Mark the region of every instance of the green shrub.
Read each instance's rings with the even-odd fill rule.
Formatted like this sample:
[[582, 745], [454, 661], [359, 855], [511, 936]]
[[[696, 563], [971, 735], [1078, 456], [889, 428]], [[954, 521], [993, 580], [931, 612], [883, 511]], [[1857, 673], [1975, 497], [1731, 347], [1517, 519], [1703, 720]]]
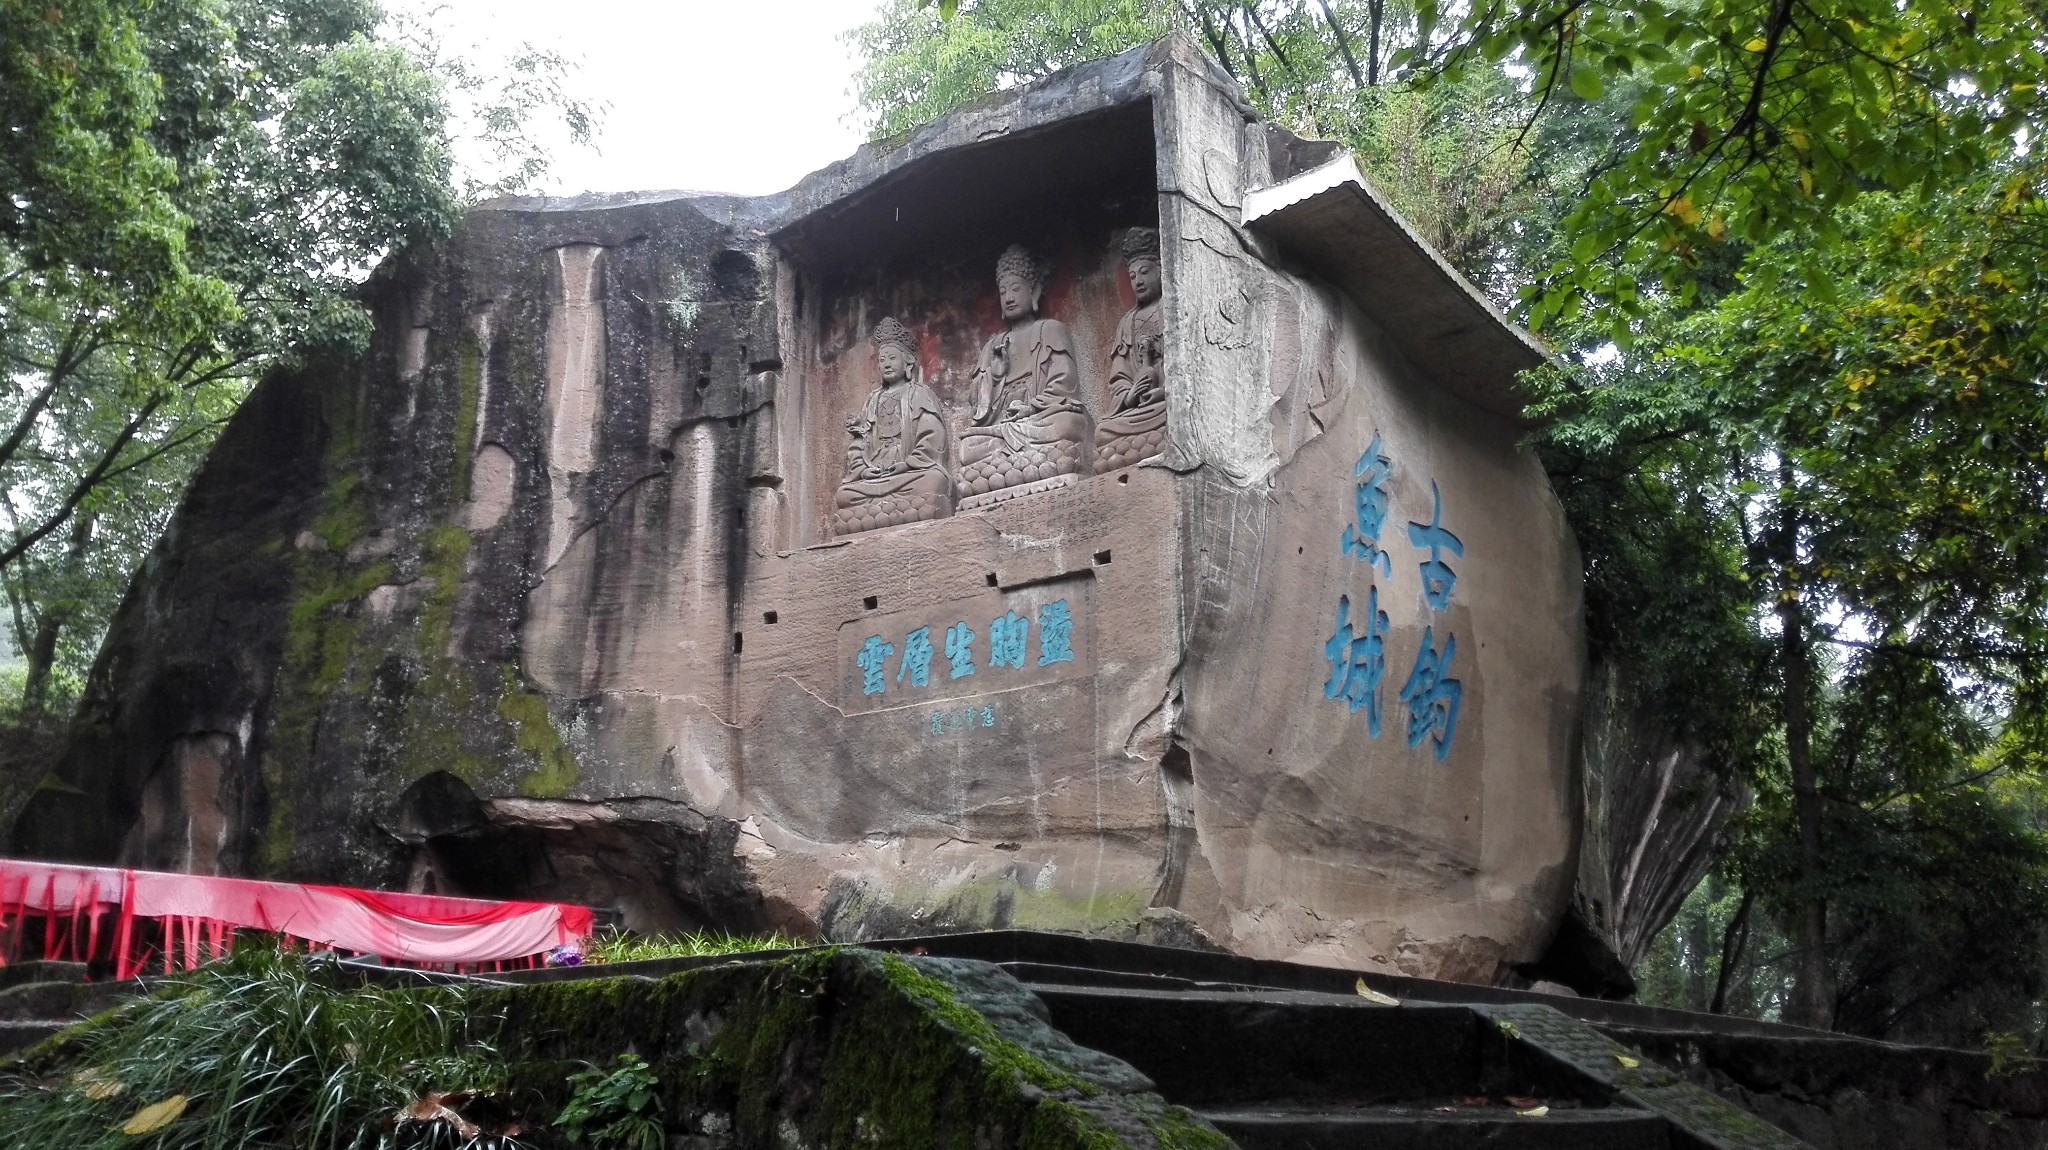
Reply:
[[620, 1055], [616, 1067], [609, 1072], [593, 1065], [569, 1078], [573, 1094], [554, 1122], [571, 1141], [586, 1144], [598, 1150], [660, 1150], [664, 1141], [658, 1080], [645, 1061], [631, 1053]]

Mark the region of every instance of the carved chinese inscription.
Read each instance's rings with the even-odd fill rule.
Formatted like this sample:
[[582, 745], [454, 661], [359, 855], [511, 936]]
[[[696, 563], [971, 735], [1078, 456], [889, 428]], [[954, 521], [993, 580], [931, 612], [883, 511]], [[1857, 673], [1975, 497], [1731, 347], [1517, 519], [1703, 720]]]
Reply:
[[[1432, 520], [1407, 523], [1409, 543], [1430, 555], [1418, 564], [1422, 598], [1433, 619], [1424, 629], [1414, 664], [1397, 697], [1408, 711], [1406, 734], [1408, 748], [1419, 748], [1427, 739], [1437, 760], [1447, 760], [1456, 733], [1463, 696], [1463, 683], [1451, 674], [1457, 647], [1447, 624], [1441, 647], [1436, 642], [1436, 615], [1448, 611], [1458, 575], [1443, 556], [1462, 558], [1466, 551], [1460, 538], [1443, 525], [1443, 505], [1439, 486], [1432, 480]], [[1345, 702], [1353, 714], [1363, 709], [1368, 737], [1378, 738], [1382, 728], [1381, 685], [1387, 670], [1388, 613], [1381, 609], [1378, 582], [1368, 588], [1362, 613], [1354, 615], [1350, 594], [1338, 597], [1335, 629], [1322, 649], [1331, 669], [1323, 691], [1326, 698]], [[1379, 544], [1392, 499], [1387, 486], [1394, 463], [1376, 434], [1354, 466], [1354, 522], [1346, 526], [1339, 543], [1340, 553], [1364, 562], [1368, 579], [1376, 574], [1391, 582], [1395, 571], [1392, 558]]]
[[1035, 257], [1019, 245], [1013, 245], [998, 259], [997, 288], [1005, 327], [983, 345], [974, 375], [973, 425], [960, 435], [960, 506], [968, 507], [1031, 491], [1071, 483], [1089, 471], [1090, 420], [1079, 396], [1079, 382], [1068, 329], [1060, 321], [1038, 316], [1045, 277]]
[[836, 491], [833, 532], [846, 534], [945, 516], [952, 510], [952, 482], [943, 467], [946, 447], [946, 426], [935, 394], [915, 378], [917, 367], [916, 340], [910, 331], [892, 317], [878, 322], [872, 336], [877, 352], [880, 383], [868, 396], [859, 413], [845, 422], [849, 435], [844, 478]]
[[1109, 388], [1116, 408], [1097, 425], [1094, 451], [1094, 470], [1101, 472], [1123, 467], [1158, 454], [1164, 447], [1166, 431], [1164, 324], [1161, 301], [1163, 287], [1158, 232], [1150, 228], [1131, 228], [1121, 246], [1137, 305], [1120, 320], [1110, 362]]
[[1088, 634], [1089, 580], [1056, 580], [1011, 593], [992, 593], [886, 616], [866, 616], [847, 623], [840, 632], [839, 656], [845, 669], [842, 703], [849, 712], [928, 704], [1040, 686], [1093, 673]]

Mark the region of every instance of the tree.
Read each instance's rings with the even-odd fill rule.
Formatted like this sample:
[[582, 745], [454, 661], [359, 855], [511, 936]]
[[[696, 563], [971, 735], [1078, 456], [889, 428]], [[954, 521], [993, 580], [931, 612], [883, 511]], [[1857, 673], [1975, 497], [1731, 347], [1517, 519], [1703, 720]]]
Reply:
[[[89, 555], [110, 524], [160, 524], [185, 475], [255, 377], [305, 345], [360, 343], [366, 331], [350, 274], [383, 249], [445, 233], [455, 211], [437, 82], [402, 52], [368, 39], [378, 15], [369, 3], [274, 5], [186, 0], [116, 14], [51, 8], [29, 21], [49, 37], [97, 19], [71, 36], [78, 44], [120, 44], [93, 79], [125, 94], [117, 129], [125, 166], [74, 171], [73, 139], [100, 136], [88, 123], [104, 103], [78, 85], [42, 101], [13, 99], [71, 73], [46, 50], [7, 74], [10, 110], [72, 109], [69, 122], [47, 110], [17, 136], [16, 163], [32, 176], [14, 202], [23, 225], [0, 250], [0, 348], [15, 386], [0, 397], [0, 472], [7, 520], [0, 561], [18, 644], [28, 660], [24, 700], [30, 720], [40, 719], [63, 630], [77, 623], [85, 589], [124, 582]], [[94, 237], [139, 231], [151, 242], [99, 246]]]
[[[1790, 1016], [1883, 1030], [1912, 1015], [1911, 1001], [1941, 994], [1898, 973], [1951, 976], [1936, 931], [1912, 924], [1965, 903], [1908, 897], [1891, 878], [1901, 858], [1923, 858], [1929, 888], [1939, 884], [1947, 842], [1998, 843], [1976, 895], [2034, 907], [2039, 879], [2022, 829], [2001, 840], [2012, 812], [1966, 798], [1996, 776], [2039, 772], [2044, 749], [2048, 550], [2038, 509], [2048, 495], [2048, 416], [2038, 402], [2048, 349], [2033, 319], [2048, 299], [2040, 261], [2013, 257], [2044, 239], [2037, 169], [2024, 165], [1936, 195], [1871, 193], [1838, 215], [1834, 244], [1795, 231], [1744, 252], [1734, 289], [1713, 302], [1644, 324], [1633, 351], [1603, 371], [1557, 380], [1542, 410], [1559, 418], [1553, 436], [1629, 468], [1668, 473], [1703, 454], [1723, 461], [1720, 484], [1689, 480], [1743, 539], [1744, 572], [1758, 617], [1775, 624], [1774, 723], [1779, 750], [1766, 763], [1763, 809], [1750, 831], [1755, 860], [1741, 875], [1789, 923], [1796, 966]], [[1976, 944], [2036, 955], [2027, 918], [1973, 917]], [[1919, 952], [1894, 954], [1887, 977], [1873, 979], [1860, 966], [1873, 952], [1859, 938], [1924, 940]]]
[[560, 114], [576, 142], [594, 132], [596, 112], [564, 89], [565, 61], [531, 49], [490, 73], [414, 31], [380, 39], [380, 11], [368, 0], [161, 0], [148, 6], [0, 3], [0, 174], [11, 194], [0, 199], [0, 349], [10, 386], [0, 389], [0, 573], [15, 644], [25, 658], [12, 726], [32, 743], [68, 712], [69, 694], [134, 568], [165, 523], [196, 463], [257, 378], [311, 350], [363, 348], [370, 328], [355, 293], [363, 273], [386, 251], [446, 235], [462, 206], [450, 136], [457, 130], [481, 139], [496, 174], [462, 174], [469, 195], [517, 190], [543, 172], [546, 159], [526, 130], [539, 114]]
[[11, 290], [25, 276], [40, 276], [104, 302], [119, 299], [171, 305], [194, 285], [183, 261], [182, 220], [170, 192], [176, 173], [173, 163], [156, 151], [148, 137], [159, 103], [158, 90], [133, 16], [120, 4], [83, 2], [61, 8], [11, 1], [0, 6], [0, 85], [5, 131], [0, 133], [0, 184], [9, 194], [0, 200], [0, 285]]
[[1689, 301], [1699, 252], [1730, 237], [1754, 243], [1789, 234], [1808, 235], [1825, 246], [1840, 238], [1840, 213], [1868, 190], [1934, 192], [1978, 179], [2030, 149], [2042, 132], [2044, 111], [2036, 86], [2048, 69], [2048, 16], [2028, 0], [1989, 0], [1968, 5], [1880, 0], [1558, 0], [1453, 8], [1423, 0], [1417, 37], [1396, 61], [1424, 82], [1508, 64], [1528, 70], [1537, 114], [1572, 99], [1597, 100], [1619, 79], [1635, 89], [1613, 163], [1596, 173], [1565, 223], [1574, 243], [1527, 295], [1536, 326], [1586, 302], [1606, 312], [1616, 335], [1625, 338], [1647, 292], [1666, 289]]
[[862, 61], [852, 84], [856, 101], [876, 138], [894, 135], [927, 122], [980, 95], [1030, 82], [1083, 61], [1107, 56], [1165, 33], [1176, 25], [1172, 5], [1162, 0], [989, 0], [957, 13], [950, 3], [943, 12], [926, 0], [894, 0], [871, 21], [848, 32], [845, 37]]

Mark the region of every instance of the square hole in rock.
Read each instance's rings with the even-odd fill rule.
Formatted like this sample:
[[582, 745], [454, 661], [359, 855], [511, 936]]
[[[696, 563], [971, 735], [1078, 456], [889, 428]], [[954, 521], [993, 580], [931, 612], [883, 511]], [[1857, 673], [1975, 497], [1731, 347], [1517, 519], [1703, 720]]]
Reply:
[[868, 596], [863, 598], [863, 605], [866, 610], [875, 610], [879, 605], [879, 598], [876, 596]]

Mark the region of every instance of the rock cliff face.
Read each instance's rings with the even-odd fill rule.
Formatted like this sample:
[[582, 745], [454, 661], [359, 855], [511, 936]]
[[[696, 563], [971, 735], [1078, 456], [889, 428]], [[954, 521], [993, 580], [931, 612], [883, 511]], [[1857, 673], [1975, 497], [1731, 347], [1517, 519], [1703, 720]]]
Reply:
[[[1575, 864], [1572, 750], [1583, 667], [1576, 552], [1505, 387], [1537, 354], [1388, 213], [1340, 154], [1263, 126], [1191, 45], [1170, 40], [991, 99], [762, 198], [675, 194], [500, 202], [475, 211], [448, 245], [392, 259], [371, 281], [375, 348], [362, 362], [316, 364], [266, 382], [232, 424], [115, 622], [62, 766], [21, 817], [16, 842], [36, 855], [618, 906], [636, 927], [795, 928], [847, 939], [945, 927], [1047, 927], [1216, 944], [1246, 953], [1483, 981], [1542, 950], [1565, 905]], [[1138, 295], [1148, 227], [1163, 297]]]

